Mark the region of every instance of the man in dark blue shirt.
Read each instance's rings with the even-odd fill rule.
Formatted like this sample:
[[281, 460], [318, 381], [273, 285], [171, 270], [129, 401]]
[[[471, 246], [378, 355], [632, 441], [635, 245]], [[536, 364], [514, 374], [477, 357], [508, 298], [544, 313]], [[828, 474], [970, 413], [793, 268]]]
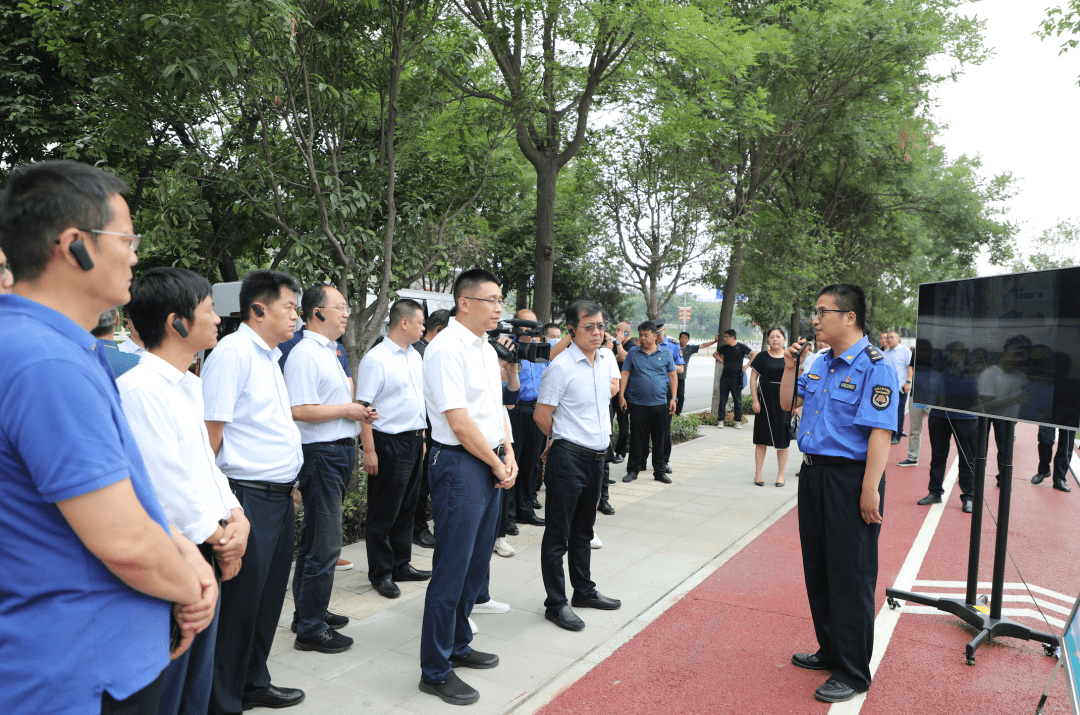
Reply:
[[916, 503], [924, 506], [941, 502], [944, 491], [943, 484], [950, 447], [950, 437], [955, 439], [959, 451], [958, 468], [958, 481], [961, 491], [961, 504], [963, 513], [971, 513], [974, 483], [974, 464], [977, 436], [977, 416], [965, 413], [932, 408], [936, 405], [953, 406], [973, 404], [978, 401], [976, 384], [967, 373], [967, 349], [961, 341], [955, 341], [946, 346], [947, 358], [950, 364], [944, 374], [932, 373], [931, 393], [937, 397], [929, 412], [928, 423], [928, 434], [931, 446], [931, 457], [928, 494]]
[[619, 393], [620, 408], [629, 413], [631, 432], [634, 436], [627, 465], [627, 472], [622, 481], [629, 482], [635, 480], [639, 472], [645, 469], [651, 439], [652, 445], [653, 478], [664, 483], [672, 483], [665, 471], [667, 466], [665, 454], [665, 426], [669, 417], [675, 410], [675, 401], [669, 390], [676, 380], [676, 366], [671, 351], [658, 345], [658, 330], [652, 320], [639, 324], [639, 337], [641, 344], [630, 349], [622, 365]]

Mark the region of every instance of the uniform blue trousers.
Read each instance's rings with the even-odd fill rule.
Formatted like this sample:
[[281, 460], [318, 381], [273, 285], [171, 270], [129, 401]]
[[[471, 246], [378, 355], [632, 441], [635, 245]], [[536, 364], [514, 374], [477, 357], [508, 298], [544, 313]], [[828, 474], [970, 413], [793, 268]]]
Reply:
[[435, 444], [429, 456], [429, 475], [431, 496], [436, 522], [436, 545], [434, 550], [432, 575], [427, 588], [422, 629], [421, 654], [422, 679], [429, 684], [443, 683], [451, 669], [450, 657], [466, 657], [471, 651], [472, 634], [468, 620], [488, 573], [501, 505], [502, 492], [494, 488], [494, 477], [489, 466], [467, 452], [448, 450]]

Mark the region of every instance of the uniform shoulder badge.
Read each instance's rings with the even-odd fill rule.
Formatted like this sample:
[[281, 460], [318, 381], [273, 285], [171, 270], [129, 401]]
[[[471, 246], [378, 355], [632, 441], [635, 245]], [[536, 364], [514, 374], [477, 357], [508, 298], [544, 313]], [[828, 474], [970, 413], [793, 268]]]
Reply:
[[884, 359], [884, 356], [875, 348], [871, 345], [868, 345], [865, 349], [866, 353], [873, 362], [876, 362]]
[[820, 376], [811, 372], [812, 373], [807, 373], [806, 377], [811, 380], [816, 380], [814, 381], [820, 380]]
[[879, 386], [873, 387], [871, 401], [873, 406], [878, 410], [884, 410], [889, 407], [891, 403], [892, 389], [887, 386]]

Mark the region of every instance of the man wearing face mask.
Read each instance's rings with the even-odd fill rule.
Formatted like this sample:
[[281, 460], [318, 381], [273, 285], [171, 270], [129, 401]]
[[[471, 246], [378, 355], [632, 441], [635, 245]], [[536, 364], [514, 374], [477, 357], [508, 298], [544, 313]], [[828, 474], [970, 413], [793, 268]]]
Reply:
[[[539, 490], [541, 455], [545, 442], [543, 435], [533, 421], [533, 417], [542, 376], [549, 363], [537, 363], [521, 360], [519, 378], [521, 386], [517, 404], [510, 412], [510, 421], [518, 460], [519, 472], [517, 481], [509, 493], [511, 518], [518, 524], [545, 525], [545, 520], [536, 515], [535, 510], [541, 508], [536, 496]], [[516, 313], [515, 318], [536, 321], [536, 315], [531, 310], [523, 309]], [[522, 334], [517, 340], [523, 343], [532, 343], [536, 338]], [[557, 325], [553, 330], [545, 334], [558, 331]], [[515, 530], [510, 530], [511, 535], [515, 535]]]

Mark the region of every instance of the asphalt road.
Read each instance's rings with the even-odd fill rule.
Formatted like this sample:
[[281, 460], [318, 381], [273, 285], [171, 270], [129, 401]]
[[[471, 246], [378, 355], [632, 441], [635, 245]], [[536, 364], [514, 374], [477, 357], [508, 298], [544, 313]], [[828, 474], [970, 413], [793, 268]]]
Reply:
[[[685, 403], [683, 409], [684, 413], [710, 409], [711, 405], [713, 388], [713, 377], [715, 361], [711, 356], [712, 349], [709, 348], [709, 355], [696, 355], [692, 356], [688, 367]], [[749, 388], [744, 389], [744, 394], [749, 394]]]

